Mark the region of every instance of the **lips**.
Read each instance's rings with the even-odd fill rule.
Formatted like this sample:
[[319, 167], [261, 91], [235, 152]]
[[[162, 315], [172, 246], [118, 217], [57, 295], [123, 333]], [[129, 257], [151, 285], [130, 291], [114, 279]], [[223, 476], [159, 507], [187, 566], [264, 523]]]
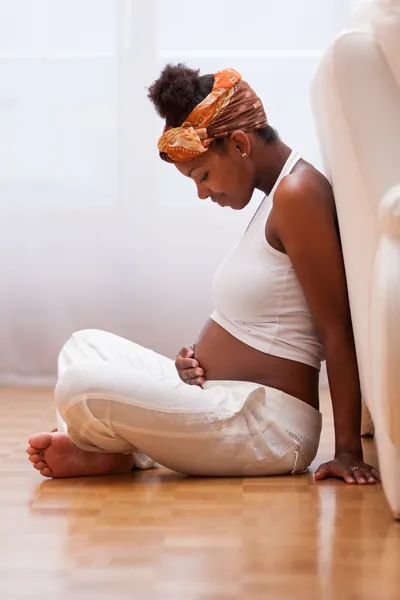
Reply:
[[211, 199], [214, 203], [218, 203], [220, 206], [221, 202], [221, 201], [224, 196], [224, 194], [222, 194], [217, 197], [211, 197]]

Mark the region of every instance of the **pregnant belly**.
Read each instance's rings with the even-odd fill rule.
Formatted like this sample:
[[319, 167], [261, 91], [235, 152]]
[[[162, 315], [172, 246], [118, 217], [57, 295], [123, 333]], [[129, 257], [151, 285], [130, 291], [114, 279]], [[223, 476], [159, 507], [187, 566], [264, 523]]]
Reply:
[[248, 346], [230, 334], [210, 318], [206, 324], [195, 346], [195, 357], [205, 372], [205, 380], [226, 380], [249, 381], [279, 389], [306, 402], [318, 409], [318, 391], [319, 371], [302, 363], [266, 354]]

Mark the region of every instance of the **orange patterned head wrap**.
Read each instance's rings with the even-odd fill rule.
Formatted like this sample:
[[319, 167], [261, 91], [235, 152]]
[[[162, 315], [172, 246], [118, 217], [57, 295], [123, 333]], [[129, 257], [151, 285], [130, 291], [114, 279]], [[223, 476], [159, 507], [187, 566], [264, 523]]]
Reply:
[[242, 80], [242, 76], [232, 68], [217, 72], [214, 78], [214, 85], [211, 92], [191, 113], [181, 127], [173, 128], [166, 128], [158, 143], [161, 158], [169, 162], [184, 162], [199, 156], [207, 151], [211, 143], [217, 138], [225, 137], [237, 129], [248, 132], [267, 127], [268, 123], [262, 103], [252, 88]]

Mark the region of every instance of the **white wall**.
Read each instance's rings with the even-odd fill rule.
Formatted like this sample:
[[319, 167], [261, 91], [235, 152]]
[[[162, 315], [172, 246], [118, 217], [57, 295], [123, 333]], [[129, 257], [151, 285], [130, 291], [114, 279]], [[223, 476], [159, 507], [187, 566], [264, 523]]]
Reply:
[[263, 98], [269, 120], [287, 142], [317, 166], [321, 166], [308, 97], [309, 85], [323, 49], [344, 23], [354, 0], [254, 0], [222, 2], [204, 0], [200, 5], [181, 0], [0, 0], [0, 281], [0, 382], [44, 383], [54, 380], [57, 354], [62, 344], [75, 329], [93, 327], [111, 330], [171, 356], [185, 343], [193, 341], [212, 308], [210, 296], [213, 272], [245, 226], [261, 195], [257, 193], [250, 207], [238, 213], [197, 200], [194, 185], [158, 159], [156, 144], [162, 125], [146, 97], [146, 87], [156, 78], [165, 63], [183, 61], [208, 73], [230, 65], [239, 70]]

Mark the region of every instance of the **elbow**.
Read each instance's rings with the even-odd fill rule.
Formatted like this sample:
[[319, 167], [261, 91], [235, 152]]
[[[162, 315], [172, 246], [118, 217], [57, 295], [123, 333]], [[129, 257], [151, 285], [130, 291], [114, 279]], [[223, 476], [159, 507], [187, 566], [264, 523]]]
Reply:
[[320, 332], [320, 338], [323, 345], [326, 356], [329, 352], [342, 350], [345, 348], [354, 348], [354, 336], [351, 322], [347, 323], [342, 322], [330, 327], [326, 328]]

